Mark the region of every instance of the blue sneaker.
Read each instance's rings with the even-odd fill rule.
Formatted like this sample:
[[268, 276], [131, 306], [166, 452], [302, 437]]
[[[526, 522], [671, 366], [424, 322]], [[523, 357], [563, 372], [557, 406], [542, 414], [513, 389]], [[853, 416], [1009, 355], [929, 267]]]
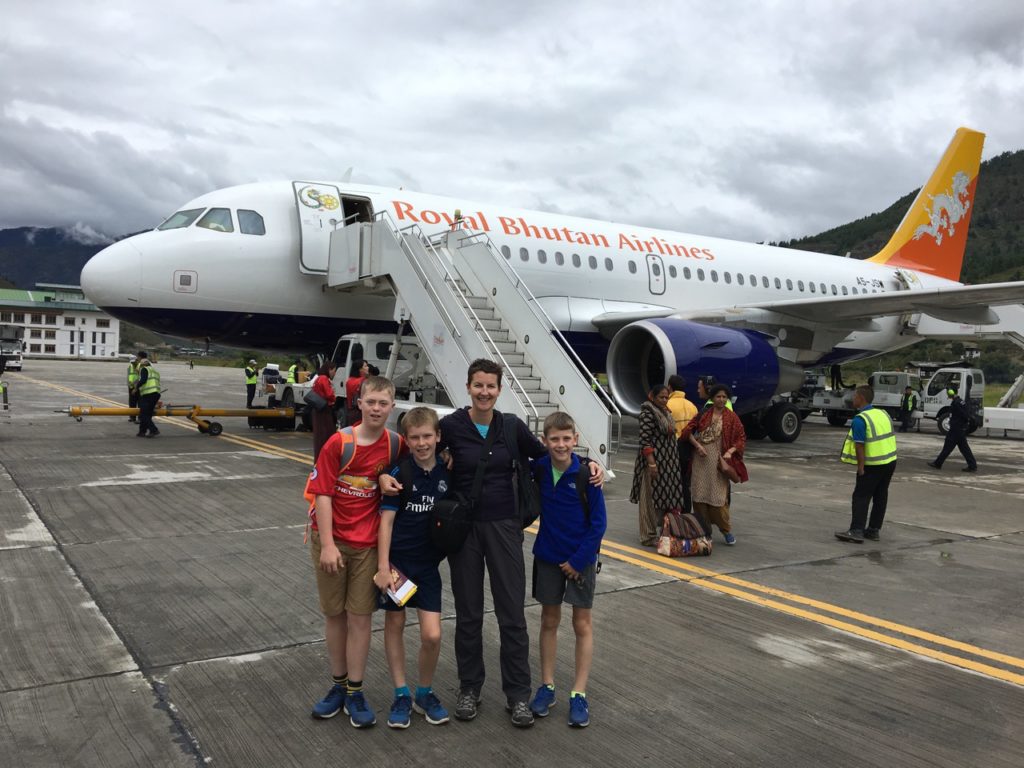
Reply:
[[[408, 728], [411, 722], [411, 712], [413, 707], [413, 703], [411, 697], [402, 695], [395, 698], [391, 707], [387, 722], [389, 727], [397, 729], [403, 729]], [[352, 725], [357, 725], [354, 721]]]
[[725, 544], [730, 546], [735, 545], [736, 541], [735, 536], [731, 533], [724, 533]]
[[376, 719], [375, 715], [367, 703], [364, 695], [361, 690], [345, 696], [344, 710], [345, 714], [349, 716], [351, 725], [356, 728], [364, 728], [372, 726], [376, 723]]
[[333, 717], [341, 710], [345, 696], [345, 686], [334, 684], [324, 698], [314, 704], [311, 714], [314, 719], [328, 719]]
[[590, 724], [588, 702], [585, 696], [577, 694], [571, 696], [570, 701], [570, 710], [568, 722], [569, 726], [580, 728], [586, 727]]
[[449, 712], [444, 708], [436, 695], [432, 690], [424, 694], [416, 697], [413, 706], [414, 711], [425, 716], [425, 721], [432, 725], [440, 725], [449, 722]]
[[544, 717], [548, 716], [550, 707], [554, 706], [556, 702], [555, 693], [554, 689], [543, 683], [538, 689], [533, 699], [530, 703], [530, 708], [534, 715], [540, 717]]

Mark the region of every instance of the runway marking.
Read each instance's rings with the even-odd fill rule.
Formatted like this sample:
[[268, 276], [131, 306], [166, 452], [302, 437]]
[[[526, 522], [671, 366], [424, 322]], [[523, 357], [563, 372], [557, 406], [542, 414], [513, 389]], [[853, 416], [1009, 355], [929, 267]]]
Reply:
[[1024, 669], [1024, 659], [997, 652], [806, 597], [741, 579], [687, 563], [668, 559], [644, 550], [605, 539], [602, 544], [602, 555], [678, 578], [701, 586], [779, 611], [861, 636], [894, 647], [951, 664], [1019, 685], [1024, 686], [1024, 675], [930, 648], [788, 604], [754, 593], [759, 593], [840, 616], [972, 655]]
[[[1024, 687], [1024, 675], [925, 646], [799, 607], [804, 606], [968, 654], [1024, 669], [1024, 659], [993, 651], [828, 603], [752, 582], [685, 562], [666, 558], [642, 549], [605, 539], [600, 550], [604, 556], [710, 589], [736, 598], [909, 652]], [[220, 439], [280, 456], [310, 466], [311, 458], [304, 454], [244, 437], [222, 433]], [[122, 403], [75, 390], [49, 382], [29, 379], [34, 382], [67, 393], [118, 406]], [[192, 422], [183, 423], [168, 417], [158, 417], [162, 422], [192, 429]], [[526, 530], [536, 535], [538, 528], [534, 525]], [[778, 601], [785, 600], [797, 606]]]

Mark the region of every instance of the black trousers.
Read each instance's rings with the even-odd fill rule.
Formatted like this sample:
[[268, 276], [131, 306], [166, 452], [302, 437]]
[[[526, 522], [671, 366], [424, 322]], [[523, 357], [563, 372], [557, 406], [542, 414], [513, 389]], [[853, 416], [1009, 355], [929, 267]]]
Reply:
[[943, 446], [938, 456], [935, 460], [936, 465], [941, 466], [955, 448], [959, 450], [966, 462], [968, 467], [977, 468], [977, 463], [972, 451], [968, 443], [965, 428], [951, 428], [946, 434]]
[[524, 535], [518, 518], [493, 521], [477, 521], [461, 550], [449, 559], [452, 589], [456, 613], [455, 648], [460, 687], [479, 693], [485, 681], [485, 667], [483, 654], [484, 574], [486, 564], [495, 615], [498, 623], [500, 640], [500, 666], [503, 692], [509, 701], [528, 701], [531, 693], [531, 675], [529, 663], [529, 640], [524, 608], [526, 583], [523, 549]]
[[901, 425], [899, 429], [900, 432], [907, 432], [911, 425], [912, 421], [912, 411], [901, 411], [900, 413]]
[[255, 396], [256, 390], [256, 383], [250, 384], [246, 383], [246, 389], [247, 393], [246, 408], [252, 408], [252, 403]]
[[[862, 532], [866, 529], [876, 531], [882, 527], [886, 511], [889, 485], [896, 467], [896, 461], [883, 465], [865, 466], [864, 475], [858, 475], [852, 497], [852, 517], [850, 531]], [[870, 520], [867, 519], [870, 504]]]
[[160, 397], [160, 393], [150, 393], [139, 397], [139, 406], [140, 410], [139, 419], [139, 427], [138, 434], [143, 435], [148, 432], [151, 434], [158, 434], [159, 430], [155, 426], [153, 419], [153, 414]]
[[[139, 396], [137, 388], [129, 387], [128, 392], [128, 408], [135, 408], [139, 407]], [[131, 416], [129, 421], [135, 421], [137, 417]]]

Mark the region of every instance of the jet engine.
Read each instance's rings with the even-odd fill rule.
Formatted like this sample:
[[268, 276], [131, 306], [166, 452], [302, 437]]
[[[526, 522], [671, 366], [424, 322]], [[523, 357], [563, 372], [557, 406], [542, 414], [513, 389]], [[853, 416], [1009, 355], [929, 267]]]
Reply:
[[756, 331], [713, 326], [685, 320], [667, 318], [638, 321], [624, 327], [614, 337], [609, 347], [606, 370], [611, 391], [616, 401], [625, 412], [637, 413], [651, 386], [666, 382], [669, 375], [676, 373], [686, 378], [688, 397], [696, 398], [696, 381], [699, 376], [713, 376], [716, 382], [728, 385], [735, 396], [734, 410], [740, 414], [754, 414], [768, 408], [774, 395], [798, 390], [803, 382], [803, 371], [799, 366], [779, 358], [768, 336]]

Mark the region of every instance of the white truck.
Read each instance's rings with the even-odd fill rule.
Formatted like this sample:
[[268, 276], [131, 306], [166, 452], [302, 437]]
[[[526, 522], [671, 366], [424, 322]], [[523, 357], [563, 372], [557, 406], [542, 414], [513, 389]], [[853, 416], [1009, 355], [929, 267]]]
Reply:
[[[938, 370], [923, 384], [919, 375], [900, 371], [877, 371], [870, 375], [867, 383], [875, 392], [874, 406], [885, 409], [894, 420], [899, 418], [902, 399], [906, 387], [910, 386], [918, 396], [918, 408], [913, 415], [912, 427], [916, 427], [919, 418], [935, 419], [940, 432], [944, 434], [948, 431], [951, 399], [946, 391], [954, 388], [968, 404], [974, 418], [972, 431], [981, 425], [983, 416], [984, 374], [979, 368], [944, 367]], [[798, 404], [804, 412], [821, 410], [831, 425], [841, 427], [854, 415], [853, 398], [854, 389], [832, 390], [825, 388], [825, 375], [811, 375], [801, 392]]]
[[16, 325], [5, 324], [0, 326], [0, 354], [6, 365], [6, 370], [21, 371], [23, 362], [24, 340], [24, 328]]
[[[402, 336], [399, 348], [394, 350], [396, 337], [392, 334], [347, 334], [337, 341], [331, 357], [336, 366], [336, 374], [332, 382], [337, 398], [345, 398], [345, 384], [354, 361], [365, 360], [380, 370], [381, 375], [389, 374], [396, 387], [396, 397], [401, 401], [446, 405], [447, 399], [435, 376], [427, 370], [428, 360], [414, 336]], [[287, 377], [277, 364], [268, 364], [263, 370], [254, 405], [258, 407], [293, 407], [296, 415], [307, 428], [310, 424], [310, 414], [304, 402], [304, 396], [312, 387], [311, 374], [306, 381], [286, 382]], [[283, 429], [294, 427], [294, 419], [250, 419], [250, 426], [262, 426]]]

